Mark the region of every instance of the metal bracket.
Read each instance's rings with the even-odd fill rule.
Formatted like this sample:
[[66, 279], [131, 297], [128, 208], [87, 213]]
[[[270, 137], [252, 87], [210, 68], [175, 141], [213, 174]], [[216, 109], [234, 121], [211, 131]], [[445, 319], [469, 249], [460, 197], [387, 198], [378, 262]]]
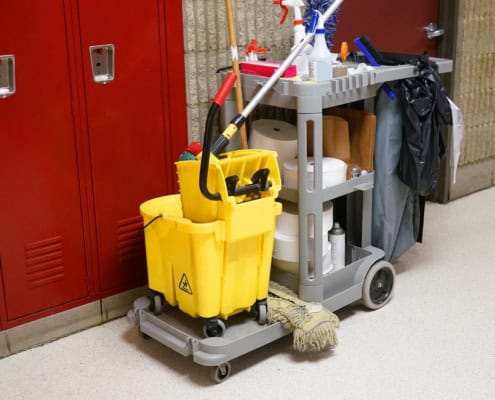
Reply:
[[15, 93], [16, 89], [15, 76], [15, 55], [0, 55], [0, 98], [5, 98], [11, 96]]
[[439, 29], [437, 25], [433, 22], [431, 22], [423, 28], [427, 35], [428, 39], [431, 39], [444, 35], [445, 31], [444, 29]]
[[115, 79], [115, 50], [113, 44], [108, 44], [106, 45], [97, 45], [89, 47], [91, 64], [92, 69], [93, 81], [98, 84], [107, 84]]

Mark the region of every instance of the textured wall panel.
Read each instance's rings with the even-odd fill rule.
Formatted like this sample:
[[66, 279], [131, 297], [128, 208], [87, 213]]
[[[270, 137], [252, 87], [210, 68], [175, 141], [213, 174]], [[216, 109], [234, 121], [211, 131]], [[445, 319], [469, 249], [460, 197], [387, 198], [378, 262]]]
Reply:
[[455, 73], [457, 78], [455, 84], [455, 100], [463, 111], [465, 127], [460, 165], [464, 165], [495, 156], [495, 43], [493, 39], [495, 35], [495, 1], [478, 0], [460, 1], [459, 11], [458, 44], [455, 66]]
[[[183, 0], [183, 7], [186, 77], [188, 128], [189, 140], [201, 140], [207, 113], [209, 105], [218, 88], [216, 70], [231, 64], [231, 53], [229, 43], [224, 0]], [[284, 25], [279, 25], [281, 10], [279, 6], [274, 6], [273, 1], [261, 0], [232, 0], [236, 24], [236, 31], [239, 57], [244, 57], [244, 52], [251, 39], [255, 38], [260, 47], [270, 47], [270, 52], [268, 57], [273, 60], [283, 60], [289, 52], [292, 45], [292, 26], [290, 18]]]

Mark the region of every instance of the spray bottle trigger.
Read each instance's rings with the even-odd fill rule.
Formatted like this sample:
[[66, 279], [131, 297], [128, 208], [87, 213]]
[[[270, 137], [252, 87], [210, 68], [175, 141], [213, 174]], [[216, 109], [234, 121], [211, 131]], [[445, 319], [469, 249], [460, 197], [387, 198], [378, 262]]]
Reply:
[[283, 14], [280, 21], [280, 24], [284, 24], [288, 15], [288, 8], [282, 4], [282, 1], [284, 0], [274, 0], [274, 4], [276, 5], [280, 5], [283, 11]]

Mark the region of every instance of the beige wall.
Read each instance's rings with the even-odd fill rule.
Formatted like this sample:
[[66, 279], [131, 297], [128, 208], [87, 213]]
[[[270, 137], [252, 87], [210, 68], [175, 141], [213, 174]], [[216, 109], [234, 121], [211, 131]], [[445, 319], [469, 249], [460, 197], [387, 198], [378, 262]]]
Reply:
[[[228, 35], [224, 0], [183, 0], [184, 33], [186, 73], [188, 127], [189, 140], [199, 140], [202, 136], [208, 108], [217, 88], [216, 69], [231, 65], [231, 55]], [[259, 47], [270, 47], [270, 59], [283, 59], [289, 53], [292, 42], [292, 26], [289, 20], [283, 25], [279, 25], [281, 10], [279, 6], [274, 6], [272, 0], [232, 0], [235, 15], [237, 38], [239, 56], [243, 58], [245, 49], [251, 39], [256, 38]]]
[[495, 72], [495, 0], [460, 0], [459, 5], [459, 10], [457, 30], [457, 46], [454, 66], [455, 70], [454, 89], [453, 96], [455, 101], [463, 111], [465, 128], [457, 183], [451, 187], [451, 199], [491, 186], [495, 184]]

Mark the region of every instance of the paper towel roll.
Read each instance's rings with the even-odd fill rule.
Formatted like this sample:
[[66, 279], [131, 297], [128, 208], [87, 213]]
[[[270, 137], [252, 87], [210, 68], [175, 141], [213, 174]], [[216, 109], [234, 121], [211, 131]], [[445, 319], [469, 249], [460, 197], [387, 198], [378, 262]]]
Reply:
[[249, 139], [249, 148], [256, 149], [263, 149], [277, 151], [277, 157], [280, 173], [282, 173], [282, 170], [284, 161], [291, 160], [297, 156], [297, 127], [284, 121], [265, 119], [252, 121]]
[[[345, 181], [346, 179], [347, 164], [343, 161], [335, 158], [327, 157], [323, 157], [322, 162], [322, 187], [325, 188], [336, 185]], [[288, 188], [295, 190], [298, 188], [298, 159], [293, 159], [284, 162], [282, 171], [283, 179], [283, 185]], [[312, 191], [313, 187], [314, 161], [312, 157], [308, 157], [307, 165], [306, 186], [307, 190]]]

